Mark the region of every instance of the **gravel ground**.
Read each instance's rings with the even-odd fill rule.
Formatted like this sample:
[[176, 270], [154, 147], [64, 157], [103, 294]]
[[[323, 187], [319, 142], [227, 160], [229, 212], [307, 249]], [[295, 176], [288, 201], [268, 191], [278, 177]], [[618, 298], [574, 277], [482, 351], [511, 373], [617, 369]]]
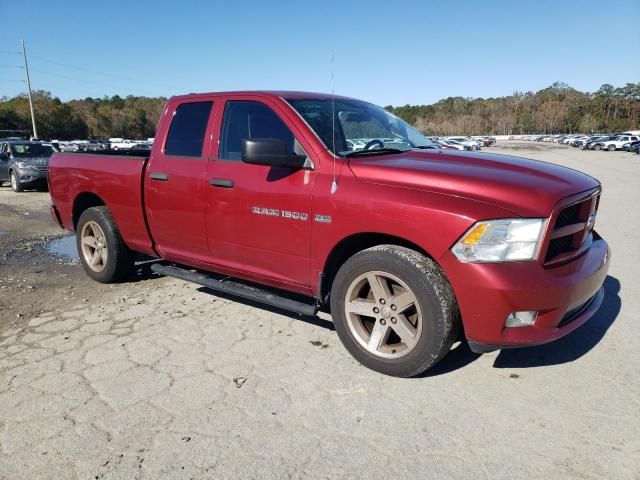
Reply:
[[604, 190], [597, 227], [613, 249], [604, 305], [596, 317], [568, 337], [546, 346], [475, 356], [461, 343], [434, 369], [421, 379], [399, 379], [381, 376], [358, 365], [341, 346], [328, 317], [302, 318], [213, 295], [191, 284], [152, 275], [145, 263], [129, 283], [105, 286], [90, 281], [76, 261], [48, 254], [47, 242], [62, 235], [48, 218], [48, 193], [13, 194], [7, 187], [0, 188], [0, 478], [338, 478], [640, 478], [640, 385], [638, 371], [640, 356], [638, 263], [640, 157], [619, 152], [584, 152], [562, 146], [506, 142], [489, 150], [550, 161], [585, 171], [603, 181]]

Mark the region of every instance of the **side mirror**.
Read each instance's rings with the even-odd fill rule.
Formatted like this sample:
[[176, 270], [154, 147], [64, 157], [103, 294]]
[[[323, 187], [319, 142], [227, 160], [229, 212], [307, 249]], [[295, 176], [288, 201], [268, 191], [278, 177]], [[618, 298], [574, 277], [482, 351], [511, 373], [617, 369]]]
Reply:
[[296, 170], [304, 167], [306, 159], [305, 156], [288, 153], [286, 145], [283, 141], [278, 139], [265, 138], [263, 139], [248, 139], [243, 141], [242, 152], [241, 157], [243, 162], [249, 164], [291, 168]]

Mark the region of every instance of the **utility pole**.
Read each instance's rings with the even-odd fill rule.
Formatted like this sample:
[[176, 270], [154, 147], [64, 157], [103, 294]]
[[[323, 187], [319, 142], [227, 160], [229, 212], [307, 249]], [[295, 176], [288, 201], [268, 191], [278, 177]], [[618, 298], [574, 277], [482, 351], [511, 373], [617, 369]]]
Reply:
[[26, 79], [28, 88], [28, 96], [30, 108], [32, 122], [33, 132], [33, 137], [37, 139], [38, 137], [35, 119], [32, 98], [30, 79], [29, 75], [27, 58], [26, 53], [25, 44], [23, 40], [21, 40], [22, 50], [24, 62], [24, 66], [26, 75]]

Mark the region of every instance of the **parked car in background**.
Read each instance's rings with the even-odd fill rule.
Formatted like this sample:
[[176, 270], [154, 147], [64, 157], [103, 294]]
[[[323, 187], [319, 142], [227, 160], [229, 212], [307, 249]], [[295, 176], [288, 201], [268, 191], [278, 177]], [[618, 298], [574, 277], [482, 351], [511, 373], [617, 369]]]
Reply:
[[639, 143], [640, 143], [640, 141], [638, 140], [634, 140], [636, 141], [633, 141], [626, 143], [622, 146], [622, 150], [627, 151], [627, 152], [631, 151], [632, 147]]
[[445, 150], [458, 150], [465, 149], [461, 146], [460, 145], [461, 149], [456, 146], [448, 144], [444, 141], [440, 139], [431, 139], [431, 140], [437, 147], [437, 148]]
[[492, 145], [497, 141], [494, 137], [482, 136], [475, 136], [477, 137], [472, 137], [472, 139], [479, 142], [482, 147], [488, 147]]
[[640, 142], [634, 142], [631, 146], [629, 151], [636, 154], [640, 154]]
[[83, 151], [98, 151], [105, 150], [110, 147], [104, 142], [100, 140], [88, 140], [86, 144], [85, 145], [85, 150]]
[[468, 137], [447, 137], [446, 140], [449, 141], [454, 141], [467, 147], [467, 150], [480, 150], [481, 146], [481, 142], [475, 140]]
[[613, 151], [622, 149], [622, 146], [626, 143], [639, 140], [640, 138], [639, 136], [622, 135], [616, 135], [604, 141], [600, 141], [595, 143], [593, 148], [596, 150], [601, 150], [605, 149], [609, 151]]
[[605, 141], [609, 139], [611, 136], [605, 135], [603, 136], [592, 136], [583, 141], [581, 147], [584, 150], [593, 150], [595, 145], [599, 142]]
[[570, 142], [570, 146], [574, 147], [575, 148], [580, 148], [588, 141], [590, 137], [588, 136], [583, 135], [583, 136], [576, 137]]
[[14, 192], [21, 192], [25, 189], [38, 188], [47, 188], [48, 165], [49, 159], [54, 152], [53, 148], [40, 142], [14, 141], [9, 141], [0, 143], [0, 183], [9, 181]]
[[109, 140], [111, 149], [116, 150], [123, 150], [130, 149], [134, 145], [141, 142], [128, 139], [118, 138], [110, 138]]
[[80, 146], [77, 144], [69, 142], [64, 142], [66, 143], [61, 143], [59, 144], [59, 148], [61, 152], [76, 152], [81, 151]]
[[139, 143], [131, 146], [132, 147], [128, 150], [137, 151], [149, 151], [151, 150], [151, 146], [149, 144], [145, 143]]
[[454, 140], [444, 139], [439, 139], [439, 143], [440, 142], [444, 144], [453, 149], [460, 150], [470, 150], [470, 148]]

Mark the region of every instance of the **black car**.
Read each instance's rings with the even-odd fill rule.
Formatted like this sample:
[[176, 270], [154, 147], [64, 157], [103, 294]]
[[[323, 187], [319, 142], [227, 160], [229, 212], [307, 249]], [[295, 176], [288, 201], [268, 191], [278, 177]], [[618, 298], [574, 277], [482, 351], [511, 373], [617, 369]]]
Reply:
[[49, 158], [54, 152], [52, 147], [39, 142], [17, 141], [8, 141], [0, 143], [0, 183], [9, 181], [14, 192], [20, 192], [26, 189], [46, 188], [47, 184], [48, 166]]

